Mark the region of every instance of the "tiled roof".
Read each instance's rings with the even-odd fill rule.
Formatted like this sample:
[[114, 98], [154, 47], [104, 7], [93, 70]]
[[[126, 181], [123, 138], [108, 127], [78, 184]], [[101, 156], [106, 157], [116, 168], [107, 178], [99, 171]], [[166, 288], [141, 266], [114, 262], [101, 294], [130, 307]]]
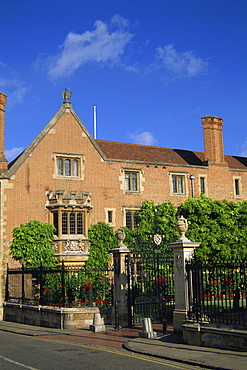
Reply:
[[236, 156], [225, 155], [225, 159], [231, 169], [247, 170], [247, 159], [246, 157], [242, 157]]
[[[133, 144], [99, 140], [95, 140], [98, 145], [106, 157], [108, 159], [138, 162], [156, 163], [165, 164], [183, 165], [202, 166], [206, 166], [204, 153], [178, 149], [174, 149], [144, 145]], [[231, 169], [247, 170], [247, 158], [235, 156], [225, 155], [225, 160]]]
[[167, 164], [188, 165], [194, 165], [199, 166], [203, 165], [204, 157], [204, 153], [198, 152], [194, 152], [186, 150], [174, 149], [144, 145], [132, 144], [99, 140], [96, 140], [96, 142], [104, 154], [105, 154], [106, 158], [111, 159], [127, 161], [155, 163]]
[[[152, 164], [160, 164], [201, 166], [207, 166], [204, 160], [204, 153], [185, 150], [151, 146], [126, 143], [100, 140], [95, 140], [99, 148], [103, 153], [107, 159], [112, 160], [128, 161], [149, 163]], [[230, 169], [243, 170], [247, 170], [247, 157], [225, 155], [225, 159]], [[22, 154], [22, 153], [9, 164], [9, 169], [11, 168]]]

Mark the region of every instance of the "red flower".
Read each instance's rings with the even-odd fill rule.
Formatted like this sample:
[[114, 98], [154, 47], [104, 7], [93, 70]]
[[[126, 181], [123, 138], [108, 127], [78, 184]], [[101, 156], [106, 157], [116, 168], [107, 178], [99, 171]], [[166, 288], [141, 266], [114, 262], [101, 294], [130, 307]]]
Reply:
[[226, 279], [225, 282], [229, 284], [231, 284], [233, 281], [233, 279], [229, 278], [230, 279]]
[[211, 280], [210, 283], [215, 285], [219, 283], [218, 282], [217, 280]]

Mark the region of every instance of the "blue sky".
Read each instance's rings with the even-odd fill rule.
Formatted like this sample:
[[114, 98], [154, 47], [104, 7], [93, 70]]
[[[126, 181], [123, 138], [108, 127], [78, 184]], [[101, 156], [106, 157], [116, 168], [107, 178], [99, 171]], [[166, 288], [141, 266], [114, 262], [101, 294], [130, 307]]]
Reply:
[[23, 149], [27, 147], [49, 121], [61, 106], [63, 88], [70, 88], [72, 92], [71, 101], [74, 109], [93, 136], [93, 105], [97, 105], [97, 139], [162, 146], [171, 148], [203, 151], [203, 135], [201, 123], [201, 116], [218, 116], [224, 119], [224, 134], [225, 154], [247, 156], [247, 0], [65, 0], [54, 1], [46, 0], [0, 0], [0, 90], [8, 96], [6, 119], [5, 146], [7, 158], [11, 160]]

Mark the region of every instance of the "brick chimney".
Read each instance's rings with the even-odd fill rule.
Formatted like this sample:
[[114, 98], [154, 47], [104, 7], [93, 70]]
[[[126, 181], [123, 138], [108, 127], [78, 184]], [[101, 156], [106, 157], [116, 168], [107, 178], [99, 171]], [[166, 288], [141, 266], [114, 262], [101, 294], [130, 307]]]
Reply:
[[5, 108], [7, 100], [7, 96], [4, 94], [0, 92], [0, 173], [7, 171], [8, 167], [8, 163], [5, 156], [4, 151], [4, 143], [5, 123]]
[[204, 138], [204, 144], [205, 160], [210, 164], [225, 164], [224, 154], [223, 137], [222, 129], [223, 123], [223, 119], [218, 117], [208, 116], [201, 118], [203, 126]]

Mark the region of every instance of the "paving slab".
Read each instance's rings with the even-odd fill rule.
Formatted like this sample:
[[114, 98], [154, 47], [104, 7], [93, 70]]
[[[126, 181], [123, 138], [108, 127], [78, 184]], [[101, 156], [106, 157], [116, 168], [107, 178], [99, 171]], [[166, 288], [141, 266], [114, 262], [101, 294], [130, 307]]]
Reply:
[[136, 338], [124, 344], [125, 348], [133, 352], [151, 355], [153, 356], [199, 366], [214, 369], [241, 370], [247, 370], [247, 352], [225, 350], [214, 348], [194, 346], [188, 345], [183, 343], [182, 335], [176, 334], [169, 334], [156, 339]]

